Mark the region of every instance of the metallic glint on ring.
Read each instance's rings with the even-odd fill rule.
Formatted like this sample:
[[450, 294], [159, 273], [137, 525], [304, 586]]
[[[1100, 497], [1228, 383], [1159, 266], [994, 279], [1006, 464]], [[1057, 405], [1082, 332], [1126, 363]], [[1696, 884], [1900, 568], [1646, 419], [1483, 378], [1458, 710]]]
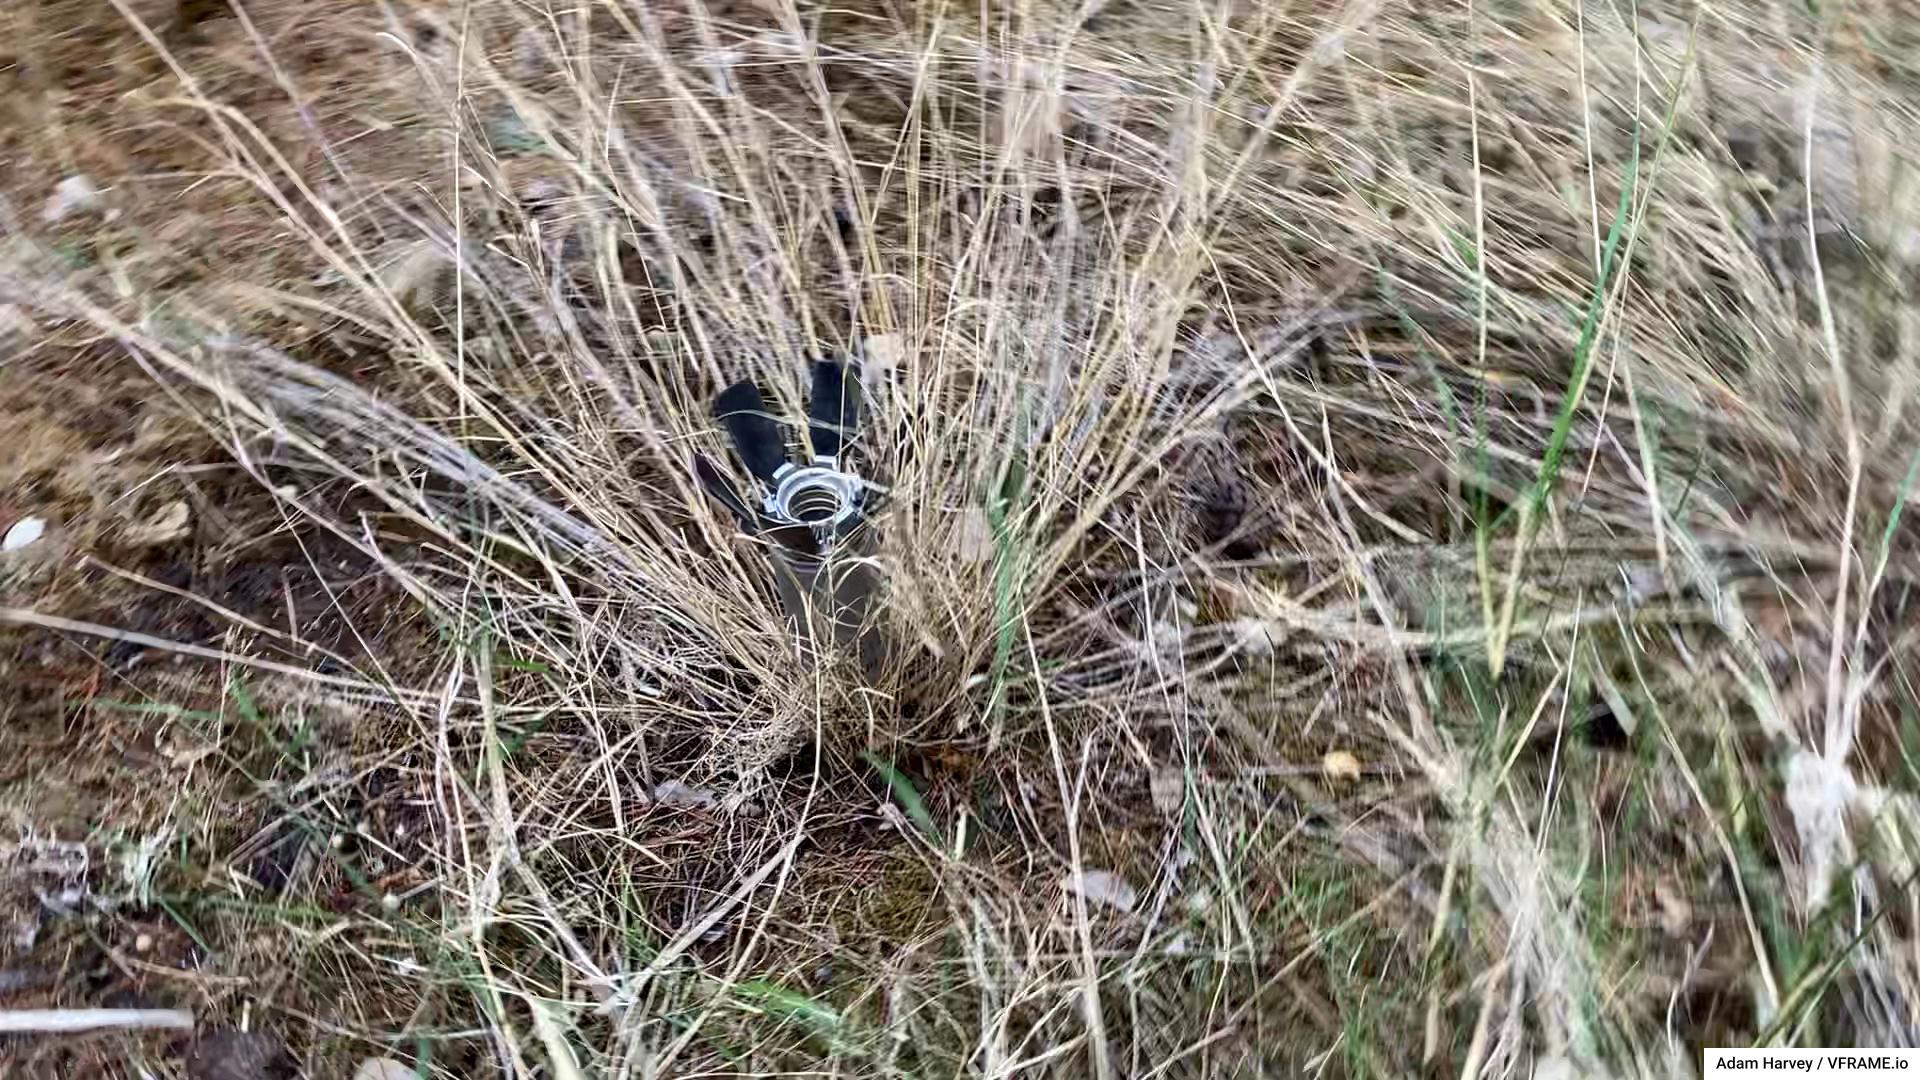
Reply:
[[836, 361], [814, 362], [806, 432], [812, 457], [797, 463], [789, 455], [784, 426], [770, 414], [758, 386], [750, 381], [735, 382], [716, 397], [713, 409], [747, 472], [766, 489], [757, 506], [749, 502], [711, 461], [696, 453], [693, 465], [704, 488], [733, 514], [744, 532], [768, 541], [781, 605], [812, 642], [827, 641], [856, 651], [863, 667], [871, 674], [881, 662], [879, 634], [866, 623], [866, 613], [879, 581], [871, 560], [860, 557], [858, 540], [877, 501], [878, 489], [848, 467], [847, 447], [857, 433], [860, 407], [858, 369]]

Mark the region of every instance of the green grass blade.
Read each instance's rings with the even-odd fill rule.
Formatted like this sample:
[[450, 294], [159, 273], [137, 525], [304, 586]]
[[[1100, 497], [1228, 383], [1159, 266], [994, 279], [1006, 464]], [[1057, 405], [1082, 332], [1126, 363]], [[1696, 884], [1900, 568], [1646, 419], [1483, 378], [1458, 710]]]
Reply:
[[942, 833], [912, 780], [888, 760], [869, 750], [862, 750], [860, 758], [879, 771], [888, 784], [890, 790], [911, 822], [938, 847], [943, 843]]
[[1573, 356], [1572, 371], [1544, 452], [1532, 495], [1535, 510], [1543, 507], [1557, 480], [1575, 414], [1584, 398], [1585, 389], [1591, 374], [1593, 356], [1607, 297], [1616, 273], [1620, 246], [1626, 234], [1633, 196], [1637, 186], [1641, 154], [1641, 131], [1636, 123], [1633, 136], [1632, 150], [1621, 192], [1603, 249], [1601, 269], [1591, 290]]

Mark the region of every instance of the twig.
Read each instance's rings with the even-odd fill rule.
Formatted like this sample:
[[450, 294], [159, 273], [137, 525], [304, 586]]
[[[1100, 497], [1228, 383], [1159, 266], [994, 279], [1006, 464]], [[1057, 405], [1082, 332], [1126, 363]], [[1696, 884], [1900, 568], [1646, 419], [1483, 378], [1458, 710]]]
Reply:
[[106, 1029], [130, 1029], [139, 1028], [189, 1030], [194, 1027], [194, 1015], [186, 1010], [170, 1009], [124, 1009], [99, 1008], [95, 1009], [0, 1010], [0, 1034], [29, 1033], [53, 1034], [74, 1033]]

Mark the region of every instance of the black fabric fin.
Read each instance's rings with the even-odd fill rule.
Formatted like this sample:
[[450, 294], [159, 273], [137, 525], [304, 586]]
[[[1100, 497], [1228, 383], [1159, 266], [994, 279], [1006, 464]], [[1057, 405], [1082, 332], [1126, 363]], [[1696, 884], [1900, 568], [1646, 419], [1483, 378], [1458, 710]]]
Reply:
[[771, 486], [778, 471], [788, 460], [781, 425], [770, 416], [758, 387], [749, 380], [727, 387], [714, 401], [714, 415], [726, 429], [743, 463], [752, 475]]
[[812, 385], [809, 403], [810, 434], [814, 455], [821, 457], [838, 457], [845, 443], [854, 436], [859, 421], [860, 391], [858, 369], [836, 361], [817, 361], [813, 364]]

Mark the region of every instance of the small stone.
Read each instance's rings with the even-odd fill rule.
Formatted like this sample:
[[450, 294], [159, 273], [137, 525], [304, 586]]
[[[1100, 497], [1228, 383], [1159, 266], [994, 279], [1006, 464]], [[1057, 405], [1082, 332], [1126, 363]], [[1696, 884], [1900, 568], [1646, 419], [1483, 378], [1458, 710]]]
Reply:
[[1063, 888], [1096, 903], [1103, 904], [1123, 912], [1132, 912], [1138, 896], [1133, 887], [1117, 874], [1104, 870], [1087, 870], [1069, 876], [1063, 883]]
[[1322, 760], [1323, 775], [1330, 781], [1339, 782], [1356, 782], [1362, 777], [1362, 764], [1355, 754], [1344, 751], [1333, 751], [1326, 754]]
[[401, 900], [399, 896], [390, 892], [383, 895], [381, 901], [381, 905], [384, 911], [391, 913], [397, 911], [401, 905]]
[[413, 1068], [390, 1058], [369, 1058], [361, 1061], [355, 1071], [353, 1080], [418, 1080], [418, 1074]]
[[40, 540], [46, 532], [47, 523], [45, 519], [37, 517], [26, 517], [15, 522], [0, 541], [0, 552], [14, 552], [24, 549]]
[[1537, 1060], [1532, 1074], [1533, 1080], [1571, 1080], [1575, 1075], [1571, 1062], [1563, 1055], [1549, 1054]]
[[144, 933], [139, 933], [135, 939], [133, 945], [135, 952], [144, 954], [151, 951], [154, 944], [154, 940], [150, 934]]
[[48, 223], [58, 222], [77, 212], [89, 211], [98, 207], [104, 194], [86, 174], [76, 174], [61, 181], [47, 201], [43, 209], [43, 219]]
[[677, 809], [713, 809], [719, 801], [713, 791], [688, 785], [676, 780], [666, 780], [657, 785], [652, 793], [655, 801], [664, 806]]

